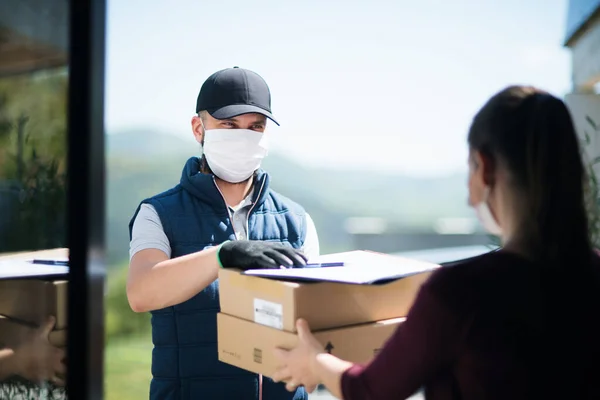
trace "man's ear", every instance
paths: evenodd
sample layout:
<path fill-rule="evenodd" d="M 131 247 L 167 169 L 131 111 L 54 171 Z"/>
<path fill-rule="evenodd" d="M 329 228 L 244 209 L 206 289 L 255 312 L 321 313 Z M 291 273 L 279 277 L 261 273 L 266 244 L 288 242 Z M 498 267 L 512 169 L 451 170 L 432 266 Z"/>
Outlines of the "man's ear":
<path fill-rule="evenodd" d="M 194 116 L 191 121 L 192 129 L 195 138 L 197 142 L 201 144 L 203 143 L 204 135 L 204 129 L 202 121 L 200 117 L 198 116 Z"/>
<path fill-rule="evenodd" d="M 493 186 L 495 182 L 496 169 L 496 165 L 495 161 L 492 156 L 486 153 L 479 151 L 475 150 L 473 153 L 473 159 L 475 163 L 476 169 L 476 173 L 480 178 L 486 186 Z"/>

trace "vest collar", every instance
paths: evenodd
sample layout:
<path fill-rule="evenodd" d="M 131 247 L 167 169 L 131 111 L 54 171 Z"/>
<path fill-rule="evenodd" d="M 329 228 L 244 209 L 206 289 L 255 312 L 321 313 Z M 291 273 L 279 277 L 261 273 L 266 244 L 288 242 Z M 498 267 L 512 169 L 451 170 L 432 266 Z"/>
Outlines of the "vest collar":
<path fill-rule="evenodd" d="M 224 200 L 216 184 L 214 175 L 200 172 L 200 159 L 197 157 L 191 157 L 186 163 L 183 169 L 180 184 L 185 190 L 200 200 L 211 205 L 216 208 L 226 208 Z M 255 172 L 254 181 L 254 192 L 252 197 L 252 201 L 256 206 L 260 206 L 265 200 L 269 188 L 270 178 L 266 171 L 260 169 Z"/>

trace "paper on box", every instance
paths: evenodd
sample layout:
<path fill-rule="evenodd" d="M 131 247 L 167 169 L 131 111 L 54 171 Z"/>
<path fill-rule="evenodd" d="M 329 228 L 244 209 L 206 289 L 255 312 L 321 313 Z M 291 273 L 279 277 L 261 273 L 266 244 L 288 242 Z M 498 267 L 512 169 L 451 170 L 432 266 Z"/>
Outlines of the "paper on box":
<path fill-rule="evenodd" d="M 224 314 L 220 312 L 217 317 L 218 331 L 218 348 L 220 361 L 243 369 L 269 377 L 273 375 L 277 367 L 277 363 L 272 350 L 277 347 L 292 349 L 297 343 L 297 334 L 276 329 Z M 330 330 L 314 332 L 315 338 L 332 354 L 342 359 L 356 363 L 366 363 L 372 359 L 404 320 L 404 318 L 396 319 Z"/>
<path fill-rule="evenodd" d="M 430 271 L 440 266 L 439 265 L 419 260 L 368 251 L 354 251 L 342 253 L 319 256 L 313 264 L 327 263 L 343 261 L 344 266 L 273 269 L 259 269 L 243 271 L 243 274 L 260 277 L 307 282 L 333 282 L 349 284 L 379 284 L 408 277 L 417 274 Z"/>
<path fill-rule="evenodd" d="M 45 250 L 29 252 L 22 252 L 0 255 L 0 279 L 14 279 L 35 278 L 49 280 L 48 277 L 54 277 L 54 280 L 62 279 L 67 276 L 69 270 L 69 266 L 60 265 L 38 264 L 31 263 L 34 260 L 39 260 L 68 261 L 69 257 L 69 253 L 68 249 L 53 249 L 51 250 Z"/>
<path fill-rule="evenodd" d="M 330 260 L 338 260 L 350 257 L 356 261 L 358 253 L 363 263 L 355 268 L 368 268 L 379 262 L 388 272 L 378 274 L 382 277 L 396 277 L 405 274 L 404 278 L 378 284 L 352 284 L 336 282 L 292 282 L 246 275 L 237 270 L 223 269 L 219 271 L 220 302 L 221 312 L 278 329 L 295 332 L 295 321 L 299 318 L 304 318 L 315 331 L 406 316 L 421 286 L 429 277 L 432 271 L 440 266 L 434 264 L 417 262 L 417 273 L 413 270 L 407 270 L 406 265 L 414 261 L 380 254 L 365 252 L 349 252 L 338 255 L 329 255 Z M 347 272 L 341 268 L 334 279 L 342 279 Z"/>

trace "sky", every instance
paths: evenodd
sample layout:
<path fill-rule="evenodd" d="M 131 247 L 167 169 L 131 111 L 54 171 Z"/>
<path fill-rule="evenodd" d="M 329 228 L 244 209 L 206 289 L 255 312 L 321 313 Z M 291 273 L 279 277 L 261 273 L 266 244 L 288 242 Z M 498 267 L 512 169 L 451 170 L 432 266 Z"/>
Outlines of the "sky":
<path fill-rule="evenodd" d="M 108 0 L 106 100 L 106 129 L 109 134 L 131 129 L 152 131 L 192 139 L 190 123 L 199 89 L 206 78 L 220 69 L 237 66 L 255 71 L 266 80 L 271 89 L 273 113 L 282 126 L 269 125 L 268 129 L 272 149 L 310 167 L 356 168 L 399 173 L 414 176 L 441 176 L 466 169 L 466 134 L 472 117 L 489 97 L 509 84 L 533 84 L 562 97 L 570 90 L 570 53 L 562 47 L 567 11 L 567 0 L 375 0 L 301 1 L 264 0 L 174 1 Z"/>

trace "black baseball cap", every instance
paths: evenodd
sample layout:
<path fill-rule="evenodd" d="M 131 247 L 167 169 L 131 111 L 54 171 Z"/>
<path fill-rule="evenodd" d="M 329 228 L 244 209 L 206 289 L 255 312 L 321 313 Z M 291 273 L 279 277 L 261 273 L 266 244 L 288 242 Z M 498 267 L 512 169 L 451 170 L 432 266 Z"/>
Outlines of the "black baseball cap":
<path fill-rule="evenodd" d="M 271 113 L 271 98 L 268 86 L 262 77 L 255 72 L 236 67 L 221 70 L 211 75 L 203 84 L 197 99 L 196 113 L 205 110 L 213 117 L 217 119 L 226 119 L 249 113 L 260 113 L 279 125 Z"/>

